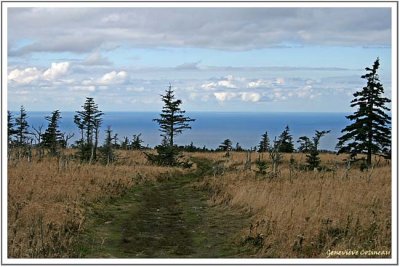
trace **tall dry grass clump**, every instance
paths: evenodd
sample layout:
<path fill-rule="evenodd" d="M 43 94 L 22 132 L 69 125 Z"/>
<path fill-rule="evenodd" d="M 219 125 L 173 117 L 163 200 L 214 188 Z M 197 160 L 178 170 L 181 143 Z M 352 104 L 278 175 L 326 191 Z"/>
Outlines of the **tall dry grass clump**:
<path fill-rule="evenodd" d="M 246 170 L 242 167 L 246 157 L 246 153 L 232 153 L 232 157 L 228 159 L 216 154 L 199 154 L 200 157 L 210 158 L 219 164 L 223 163 L 225 171 L 220 174 L 208 176 L 201 185 L 208 188 L 213 192 L 212 203 L 247 211 L 253 215 L 252 224 L 243 230 L 243 236 L 242 245 L 256 246 L 257 251 L 256 256 L 265 257 L 319 257 L 326 258 L 329 251 L 343 251 L 347 250 L 368 251 L 390 251 L 391 247 L 391 167 L 382 161 L 370 171 L 361 171 L 356 165 L 349 169 L 343 161 L 344 157 L 330 154 L 321 155 L 323 171 L 311 171 L 302 168 L 301 164 L 304 154 L 285 155 L 278 176 L 273 178 L 266 175 L 261 175 L 256 172 L 256 165 L 252 165 L 251 170 Z M 371 257 L 371 254 L 367 254 L 360 257 Z M 263 159 L 268 159 L 265 154 Z"/>
<path fill-rule="evenodd" d="M 36 257 L 73 257 L 73 245 L 79 233 L 83 230 L 85 219 L 85 210 L 93 203 L 115 197 L 123 194 L 133 186 L 144 181 L 155 179 L 163 174 L 177 169 L 148 165 L 145 157 L 141 151 L 128 151 L 119 153 L 120 159 L 117 164 L 107 166 L 98 164 L 82 164 L 70 158 L 71 151 L 67 151 L 63 157 L 55 158 L 46 157 L 39 161 L 37 160 L 16 159 L 8 161 L 8 256 L 13 258 Z"/>

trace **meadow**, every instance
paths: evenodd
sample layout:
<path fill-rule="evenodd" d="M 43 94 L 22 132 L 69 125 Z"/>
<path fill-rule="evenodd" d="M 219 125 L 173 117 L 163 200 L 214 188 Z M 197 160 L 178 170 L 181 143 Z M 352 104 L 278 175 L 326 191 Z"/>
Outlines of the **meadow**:
<path fill-rule="evenodd" d="M 321 154 L 321 171 L 304 169 L 305 153 L 284 154 L 276 176 L 270 176 L 270 162 L 267 153 L 251 153 L 251 164 L 247 164 L 249 156 L 246 152 L 231 152 L 228 158 L 224 152 L 186 152 L 185 157 L 209 162 L 203 176 L 189 183 L 197 190 L 207 193 L 208 210 L 216 206 L 220 209 L 233 210 L 250 217 L 250 223 L 243 223 L 236 234 L 234 246 L 248 248 L 247 254 L 240 257 L 287 258 L 298 257 L 327 258 L 329 251 L 371 251 L 358 257 L 390 257 L 390 255 L 371 255 L 379 251 L 391 251 L 391 162 L 375 157 L 373 168 L 362 172 L 356 163 L 350 168 L 344 163 L 345 155 Z M 196 164 L 190 169 L 185 170 L 169 167 L 161 167 L 149 164 L 141 151 L 119 151 L 119 160 L 111 165 L 91 164 L 82 164 L 70 156 L 73 150 L 67 150 L 62 158 L 55 157 L 11 159 L 8 163 L 8 256 L 12 258 L 77 257 L 75 246 L 81 233 L 86 231 L 88 215 L 93 206 L 122 196 L 139 185 L 149 181 L 162 184 L 163 178 L 191 172 L 197 168 Z M 266 159 L 268 168 L 265 174 L 259 172 L 256 162 L 258 158 Z"/>
<path fill-rule="evenodd" d="M 74 245 L 84 228 L 87 211 L 92 204 L 121 196 L 132 187 L 145 181 L 154 180 L 162 174 L 173 171 L 180 171 L 174 168 L 154 166 L 148 164 L 142 152 L 138 151 L 120 152 L 120 163 L 107 166 L 100 164 L 83 164 L 69 156 L 74 152 L 70 150 L 65 152 L 65 158 L 45 157 L 40 160 L 34 156 L 29 162 L 26 158 L 9 160 L 8 165 L 8 256 L 14 258 L 59 257 L 74 257 Z"/>
<path fill-rule="evenodd" d="M 287 258 L 296 257 L 316 257 L 323 258 L 327 257 L 330 251 L 344 251 L 349 250 L 358 251 L 358 256 L 371 257 L 369 250 L 386 257 L 391 248 L 391 168 L 389 162 L 376 156 L 374 164 L 376 166 L 368 171 L 361 171 L 357 165 L 350 168 L 344 162 L 346 155 L 321 154 L 321 164 L 327 169 L 320 171 L 309 171 L 301 167 L 305 160 L 305 155 L 300 153 L 290 154 L 285 154 L 280 169 L 279 177 L 269 178 L 254 171 L 258 168 L 253 164 L 251 169 L 245 170 L 243 166 L 247 158 L 246 153 L 232 153 L 230 158 L 223 160 L 223 152 L 205 155 L 200 154 L 192 156 L 206 157 L 220 163 L 225 171 L 217 175 L 208 176 L 199 185 L 211 189 L 212 195 L 209 202 L 214 205 L 222 205 L 227 208 L 240 209 L 252 215 L 252 222 L 242 233 L 244 243 L 255 246 L 257 250 L 254 256 L 261 257 Z M 361 255 L 363 251 L 370 255 Z M 263 158 L 269 157 L 264 153 Z M 351 258 L 356 255 L 347 255 Z"/>

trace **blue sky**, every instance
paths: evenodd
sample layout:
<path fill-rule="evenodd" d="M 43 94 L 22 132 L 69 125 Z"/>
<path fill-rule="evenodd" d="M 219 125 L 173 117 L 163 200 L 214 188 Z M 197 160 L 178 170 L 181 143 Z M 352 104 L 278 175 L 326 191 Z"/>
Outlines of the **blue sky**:
<path fill-rule="evenodd" d="M 246 111 L 257 112 L 280 111 L 300 111 L 337 112 L 350 111 L 349 104 L 353 93 L 366 85 L 360 76 L 364 74 L 364 68 L 372 65 L 378 56 L 381 64 L 379 75 L 389 98 L 391 94 L 391 21 L 390 8 L 187 8 L 8 8 L 8 108 L 16 111 L 21 104 L 31 111 L 46 111 L 58 109 L 65 111 L 78 110 L 87 96 L 92 96 L 103 111 L 159 111 L 162 104 L 159 96 L 171 83 L 186 110 L 199 111 Z"/>

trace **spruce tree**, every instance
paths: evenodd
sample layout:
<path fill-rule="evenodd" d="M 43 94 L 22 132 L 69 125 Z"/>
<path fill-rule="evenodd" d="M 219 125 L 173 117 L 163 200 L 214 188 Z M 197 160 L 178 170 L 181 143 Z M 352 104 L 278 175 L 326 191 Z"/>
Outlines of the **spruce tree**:
<path fill-rule="evenodd" d="M 185 111 L 181 109 L 182 100 L 178 99 L 175 99 L 174 93 L 171 86 L 165 91 L 165 95 L 161 95 L 164 105 L 159 119 L 152 119 L 160 125 L 161 136 L 163 137 L 162 144 L 156 147 L 158 155 L 146 154 L 149 160 L 160 165 L 170 165 L 168 166 L 180 165 L 190 167 L 192 164 L 178 161 L 182 156 L 177 146 L 175 145 L 174 140 L 175 136 L 182 133 L 185 129 L 191 129 L 189 123 L 195 121 L 195 120 L 185 116 Z"/>
<path fill-rule="evenodd" d="M 279 137 L 279 152 L 286 153 L 292 153 L 294 150 L 293 140 L 292 137 L 289 132 L 290 131 L 289 126 L 286 126 L 285 130 L 283 131 Z"/>
<path fill-rule="evenodd" d="M 229 139 L 225 139 L 222 144 L 219 145 L 219 149 L 226 152 L 226 156 L 229 156 L 230 154 L 231 149 L 232 151 L 232 141 Z"/>
<path fill-rule="evenodd" d="M 298 151 L 303 153 L 307 153 L 311 150 L 312 144 L 311 139 L 306 136 L 300 136 L 297 142 L 301 144 L 300 145 L 298 149 Z"/>
<path fill-rule="evenodd" d="M 128 150 L 129 148 L 129 141 L 128 137 L 124 136 L 123 140 L 120 145 L 121 149 L 124 150 Z"/>
<path fill-rule="evenodd" d="M 313 170 L 315 168 L 319 167 L 320 163 L 319 153 L 318 148 L 319 142 L 321 137 L 329 133 L 331 131 L 317 131 L 317 129 L 315 135 L 313 138 L 313 142 L 312 142 L 310 147 L 309 148 L 309 152 L 306 156 L 307 158 L 307 162 L 309 169 Z"/>
<path fill-rule="evenodd" d="M 27 143 L 28 135 L 30 134 L 28 130 L 29 126 L 28 122 L 27 121 L 27 114 L 23 106 L 21 106 L 20 109 L 20 113 L 16 119 L 15 118 L 16 134 L 17 139 L 16 141 L 17 145 L 21 146 L 26 144 Z"/>
<path fill-rule="evenodd" d="M 269 142 L 270 142 L 269 139 L 267 131 L 262 135 L 262 138 L 260 142 L 258 152 L 267 152 L 270 145 Z"/>
<path fill-rule="evenodd" d="M 141 138 L 141 133 L 137 134 L 139 135 L 134 135 L 132 136 L 131 149 L 134 150 L 140 150 L 144 147 L 142 146 L 143 140 Z"/>
<path fill-rule="evenodd" d="M 174 137 L 179 134 L 183 133 L 183 130 L 190 129 L 189 123 L 196 120 L 185 116 L 185 111 L 180 108 L 182 101 L 179 99 L 175 99 L 171 85 L 170 85 L 168 89 L 166 90 L 165 95 L 161 95 L 164 105 L 162 109 L 162 113 L 160 114 L 160 118 L 152 120 L 155 121 L 159 124 L 162 137 L 166 138 L 170 146 L 174 146 Z"/>
<path fill-rule="evenodd" d="M 91 97 L 87 97 L 85 102 L 82 107 L 84 111 L 76 111 L 77 115 L 74 116 L 74 121 L 80 130 L 81 134 L 81 140 L 78 141 L 79 155 L 82 161 L 89 161 L 96 160 L 96 153 L 98 142 L 98 133 L 102 122 L 102 118 L 101 118 L 104 113 L 98 109 L 98 106 Z"/>
<path fill-rule="evenodd" d="M 59 120 L 61 119 L 60 110 L 55 110 L 57 111 L 53 111 L 51 116 L 46 116 L 45 119 L 49 122 L 48 126 L 43 135 L 43 143 L 44 147 L 48 148 L 51 155 L 53 156 L 57 155 L 58 150 L 62 145 L 62 133 L 58 130 L 59 124 Z"/>
<path fill-rule="evenodd" d="M 391 102 L 391 100 L 383 96 L 384 89 L 380 81 L 377 72 L 379 68 L 379 57 L 374 63 L 372 68 L 366 67 L 367 74 L 361 76 L 362 79 L 366 79 L 367 85 L 353 94 L 354 98 L 351 102 L 350 106 L 357 109 L 352 115 L 345 116 L 353 123 L 344 128 L 341 132 L 345 134 L 338 138 L 339 141 L 337 145 L 338 153 L 346 152 L 355 155 L 362 153 L 367 155 L 366 163 L 370 168 L 372 161 L 372 155 L 381 153 L 386 154 L 391 150 L 391 129 L 390 125 L 391 119 L 387 112 L 391 110 L 385 105 Z"/>
<path fill-rule="evenodd" d="M 113 143 L 114 141 L 114 137 L 112 137 L 112 131 L 110 126 L 108 126 L 106 130 L 106 135 L 104 143 L 100 150 L 101 156 L 103 163 L 108 165 L 108 164 L 112 163 L 116 160 L 116 156 L 114 152 L 114 147 Z"/>

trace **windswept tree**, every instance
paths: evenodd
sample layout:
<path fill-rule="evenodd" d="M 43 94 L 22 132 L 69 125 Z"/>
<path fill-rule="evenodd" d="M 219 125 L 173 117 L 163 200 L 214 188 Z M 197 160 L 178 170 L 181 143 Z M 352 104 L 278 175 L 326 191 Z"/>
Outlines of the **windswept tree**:
<path fill-rule="evenodd" d="M 185 111 L 181 109 L 182 100 L 178 99 L 175 99 L 174 92 L 172 89 L 171 84 L 168 89 L 165 91 L 165 95 L 161 95 L 161 98 L 164 103 L 160 117 L 152 120 L 159 124 L 161 133 L 163 140 L 161 145 L 157 147 L 158 155 L 146 154 L 150 161 L 157 163 L 161 165 L 176 165 L 180 164 L 179 160 L 180 154 L 178 147 L 174 144 L 174 139 L 177 135 L 181 134 L 184 130 L 191 129 L 190 123 L 196 120 L 185 116 Z"/>
<path fill-rule="evenodd" d="M 74 116 L 74 122 L 78 127 L 80 131 L 81 135 L 81 139 L 77 142 L 79 150 L 79 155 L 82 161 L 89 161 L 96 160 L 96 154 L 98 143 L 98 135 L 99 131 L 102 121 L 101 117 L 105 114 L 97 108 L 98 106 L 91 97 L 87 97 L 85 102 L 83 106 L 82 105 L 83 111 L 76 111 L 77 115 Z"/>
<path fill-rule="evenodd" d="M 227 158 L 230 154 L 231 149 L 232 151 L 232 141 L 230 139 L 226 139 L 219 145 L 219 149 L 225 152 L 226 152 L 226 153 Z"/>
<path fill-rule="evenodd" d="M 31 133 L 28 131 L 29 125 L 27 121 L 27 117 L 28 117 L 24 107 L 22 106 L 21 105 L 19 115 L 17 116 L 15 120 L 15 124 L 16 128 L 15 127 L 16 141 L 17 145 L 20 146 L 27 144 L 28 139 L 28 135 Z"/>
<path fill-rule="evenodd" d="M 142 143 L 144 142 L 141 138 L 141 133 L 137 134 L 139 135 L 134 134 L 132 137 L 131 145 L 130 146 L 132 150 L 139 150 L 143 149 L 143 147 Z"/>
<path fill-rule="evenodd" d="M 312 143 L 309 137 L 305 136 L 300 136 L 297 142 L 301 144 L 300 145 L 298 148 L 298 151 L 304 153 L 308 153 L 310 150 L 312 146 Z"/>
<path fill-rule="evenodd" d="M 294 150 L 293 139 L 289 132 L 290 131 L 289 126 L 286 126 L 285 130 L 283 131 L 279 137 L 279 152 L 286 153 L 292 153 Z"/>
<path fill-rule="evenodd" d="M 50 155 L 55 156 L 57 155 L 59 150 L 62 146 L 63 138 L 63 136 L 59 129 L 59 122 L 61 118 L 60 110 L 56 110 L 52 112 L 51 116 L 46 116 L 45 118 L 48 122 L 48 126 L 43 135 L 43 145 L 49 150 L 50 154 Z"/>
<path fill-rule="evenodd" d="M 124 135 L 123 140 L 120 145 L 120 148 L 123 150 L 129 150 L 130 146 L 129 145 L 129 138 L 125 136 Z"/>
<path fill-rule="evenodd" d="M 379 65 L 379 57 L 374 63 L 372 68 L 366 67 L 367 74 L 361 76 L 362 79 L 366 79 L 367 83 L 365 87 L 353 94 L 354 98 L 349 106 L 358 109 L 351 115 L 345 117 L 353 122 L 342 130 L 343 135 L 337 139 L 339 140 L 337 145 L 338 153 L 351 153 L 353 156 L 362 153 L 367 155 L 366 163 L 369 168 L 372 163 L 372 155 L 381 153 L 388 154 L 391 149 L 391 117 L 386 113 L 391 110 L 385 105 L 391 102 L 391 100 L 383 96 L 384 92 L 383 86 L 380 82 L 378 73 Z"/>
<path fill-rule="evenodd" d="M 267 131 L 262 135 L 262 138 L 259 144 L 259 147 L 258 152 L 262 153 L 263 152 L 267 152 L 269 148 L 270 144 L 270 142 Z"/>
<path fill-rule="evenodd" d="M 307 160 L 307 162 L 309 169 L 313 170 L 314 168 L 318 168 L 320 164 L 320 161 L 318 148 L 319 142 L 321 138 L 322 137 L 330 132 L 331 131 L 320 131 L 316 130 L 315 133 L 315 137 L 314 135 L 313 140 L 310 147 L 309 146 L 309 151 L 307 155 L 306 154 Z"/>

